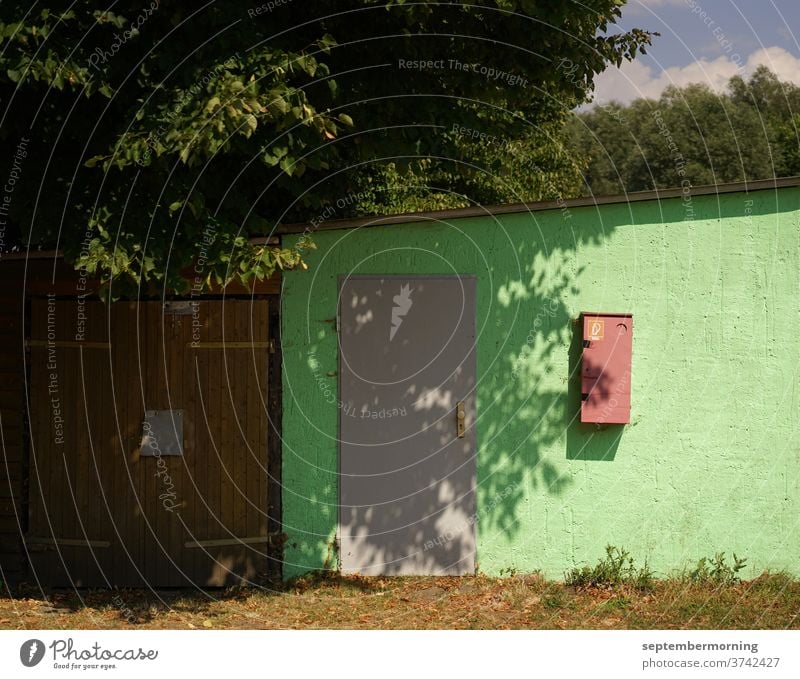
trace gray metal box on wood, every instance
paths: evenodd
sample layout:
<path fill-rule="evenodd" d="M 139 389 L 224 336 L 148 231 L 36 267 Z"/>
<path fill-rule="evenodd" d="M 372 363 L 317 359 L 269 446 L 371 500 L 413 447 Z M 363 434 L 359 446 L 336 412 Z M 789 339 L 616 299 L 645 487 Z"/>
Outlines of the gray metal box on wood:
<path fill-rule="evenodd" d="M 145 414 L 140 449 L 140 455 L 157 457 L 183 455 L 183 410 L 147 410 Z"/>

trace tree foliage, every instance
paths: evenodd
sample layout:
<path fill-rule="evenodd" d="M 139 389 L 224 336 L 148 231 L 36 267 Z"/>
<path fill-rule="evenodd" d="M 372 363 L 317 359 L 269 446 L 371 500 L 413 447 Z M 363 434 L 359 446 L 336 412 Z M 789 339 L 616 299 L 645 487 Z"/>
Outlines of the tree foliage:
<path fill-rule="evenodd" d="M 684 181 L 696 185 L 760 179 L 800 174 L 800 87 L 780 80 L 765 67 L 760 67 L 748 80 L 738 76 L 731 79 L 725 92 L 717 93 L 702 85 L 667 88 L 658 100 L 639 99 L 626 106 L 614 103 L 594 108 L 574 116 L 568 125 L 569 145 L 575 155 L 586 158 L 585 189 L 599 195 L 681 186 Z"/>
<path fill-rule="evenodd" d="M 555 193 L 565 181 L 579 182 L 579 175 L 555 136 L 570 110 L 588 98 L 594 75 L 644 49 L 651 37 L 641 30 L 612 34 L 607 30 L 620 16 L 624 0 L 599 0 L 591 4 L 521 0 L 411 4 L 400 0 L 317 0 L 312 4 L 289 0 L 254 6 L 239 3 L 115 2 L 105 11 L 88 0 L 77 0 L 68 5 L 11 1 L 0 4 L 0 91 L 7 104 L 0 132 L 7 147 L 29 138 L 23 181 L 13 199 L 11 220 L 19 247 L 61 247 L 71 262 L 105 279 L 179 290 L 185 284 L 180 271 L 201 257 L 207 280 L 249 282 L 278 268 L 298 266 L 309 240 L 290 250 L 254 242 L 253 237 L 269 236 L 277 223 L 312 219 L 331 207 L 336 216 L 487 200 L 528 199 Z M 507 143 L 464 136 L 463 127 Z M 514 169 L 519 157 L 528 173 Z"/>

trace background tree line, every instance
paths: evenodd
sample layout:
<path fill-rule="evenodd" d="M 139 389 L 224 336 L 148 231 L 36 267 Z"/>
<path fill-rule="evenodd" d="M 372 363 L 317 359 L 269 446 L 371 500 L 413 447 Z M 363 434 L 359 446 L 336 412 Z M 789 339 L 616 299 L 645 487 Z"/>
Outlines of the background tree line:
<path fill-rule="evenodd" d="M 640 98 L 627 105 L 614 102 L 587 108 L 550 123 L 524 129 L 521 135 L 503 138 L 473 139 L 470 134 L 454 135 L 454 159 L 419 158 L 400 169 L 393 163 L 382 166 L 370 179 L 375 199 L 361 201 L 356 210 L 362 214 L 431 210 L 467 206 L 474 202 L 493 204 L 547 200 L 679 187 L 684 180 L 695 186 L 736 181 L 800 175 L 800 87 L 780 79 L 763 65 L 748 78 L 732 77 L 723 93 L 699 84 L 667 88 L 658 99 Z M 481 168 L 481 172 L 461 170 L 458 161 Z"/>
<path fill-rule="evenodd" d="M 782 82 L 767 67 L 759 67 L 747 81 L 738 75 L 730 79 L 726 91 L 718 94 L 702 84 L 667 88 L 658 99 L 639 99 L 626 106 L 615 103 L 600 105 L 572 116 L 564 128 L 565 144 L 571 149 L 570 156 L 579 160 L 583 177 L 582 194 L 604 195 L 679 186 L 684 178 L 697 185 L 798 175 L 800 171 L 800 87 L 789 82 Z"/>

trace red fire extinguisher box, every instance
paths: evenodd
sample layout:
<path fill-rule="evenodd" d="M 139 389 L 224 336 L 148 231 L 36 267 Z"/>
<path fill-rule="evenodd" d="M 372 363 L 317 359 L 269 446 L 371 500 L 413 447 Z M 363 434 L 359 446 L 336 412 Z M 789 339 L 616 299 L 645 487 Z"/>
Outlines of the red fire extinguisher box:
<path fill-rule="evenodd" d="M 633 324 L 632 314 L 619 314 L 583 312 L 583 347 L 581 371 L 582 386 L 581 421 L 602 424 L 625 424 L 630 422 L 631 368 Z"/>

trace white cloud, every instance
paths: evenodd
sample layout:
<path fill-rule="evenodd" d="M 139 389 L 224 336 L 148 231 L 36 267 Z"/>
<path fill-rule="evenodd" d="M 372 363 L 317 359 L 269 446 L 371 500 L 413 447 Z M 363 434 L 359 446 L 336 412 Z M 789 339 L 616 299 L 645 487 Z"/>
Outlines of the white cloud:
<path fill-rule="evenodd" d="M 659 71 L 639 61 L 626 62 L 618 69 L 612 66 L 595 79 L 595 104 L 602 104 L 614 100 L 625 103 L 641 97 L 657 98 L 668 85 L 684 86 L 693 83 L 705 84 L 717 91 L 724 90 L 729 79 L 736 75 L 748 76 L 760 65 L 766 65 L 782 80 L 800 84 L 800 59 L 781 47 L 773 46 L 756 50 L 745 60 L 737 55 L 719 57 L 712 60 L 702 59 L 683 67 L 672 67 Z"/>

